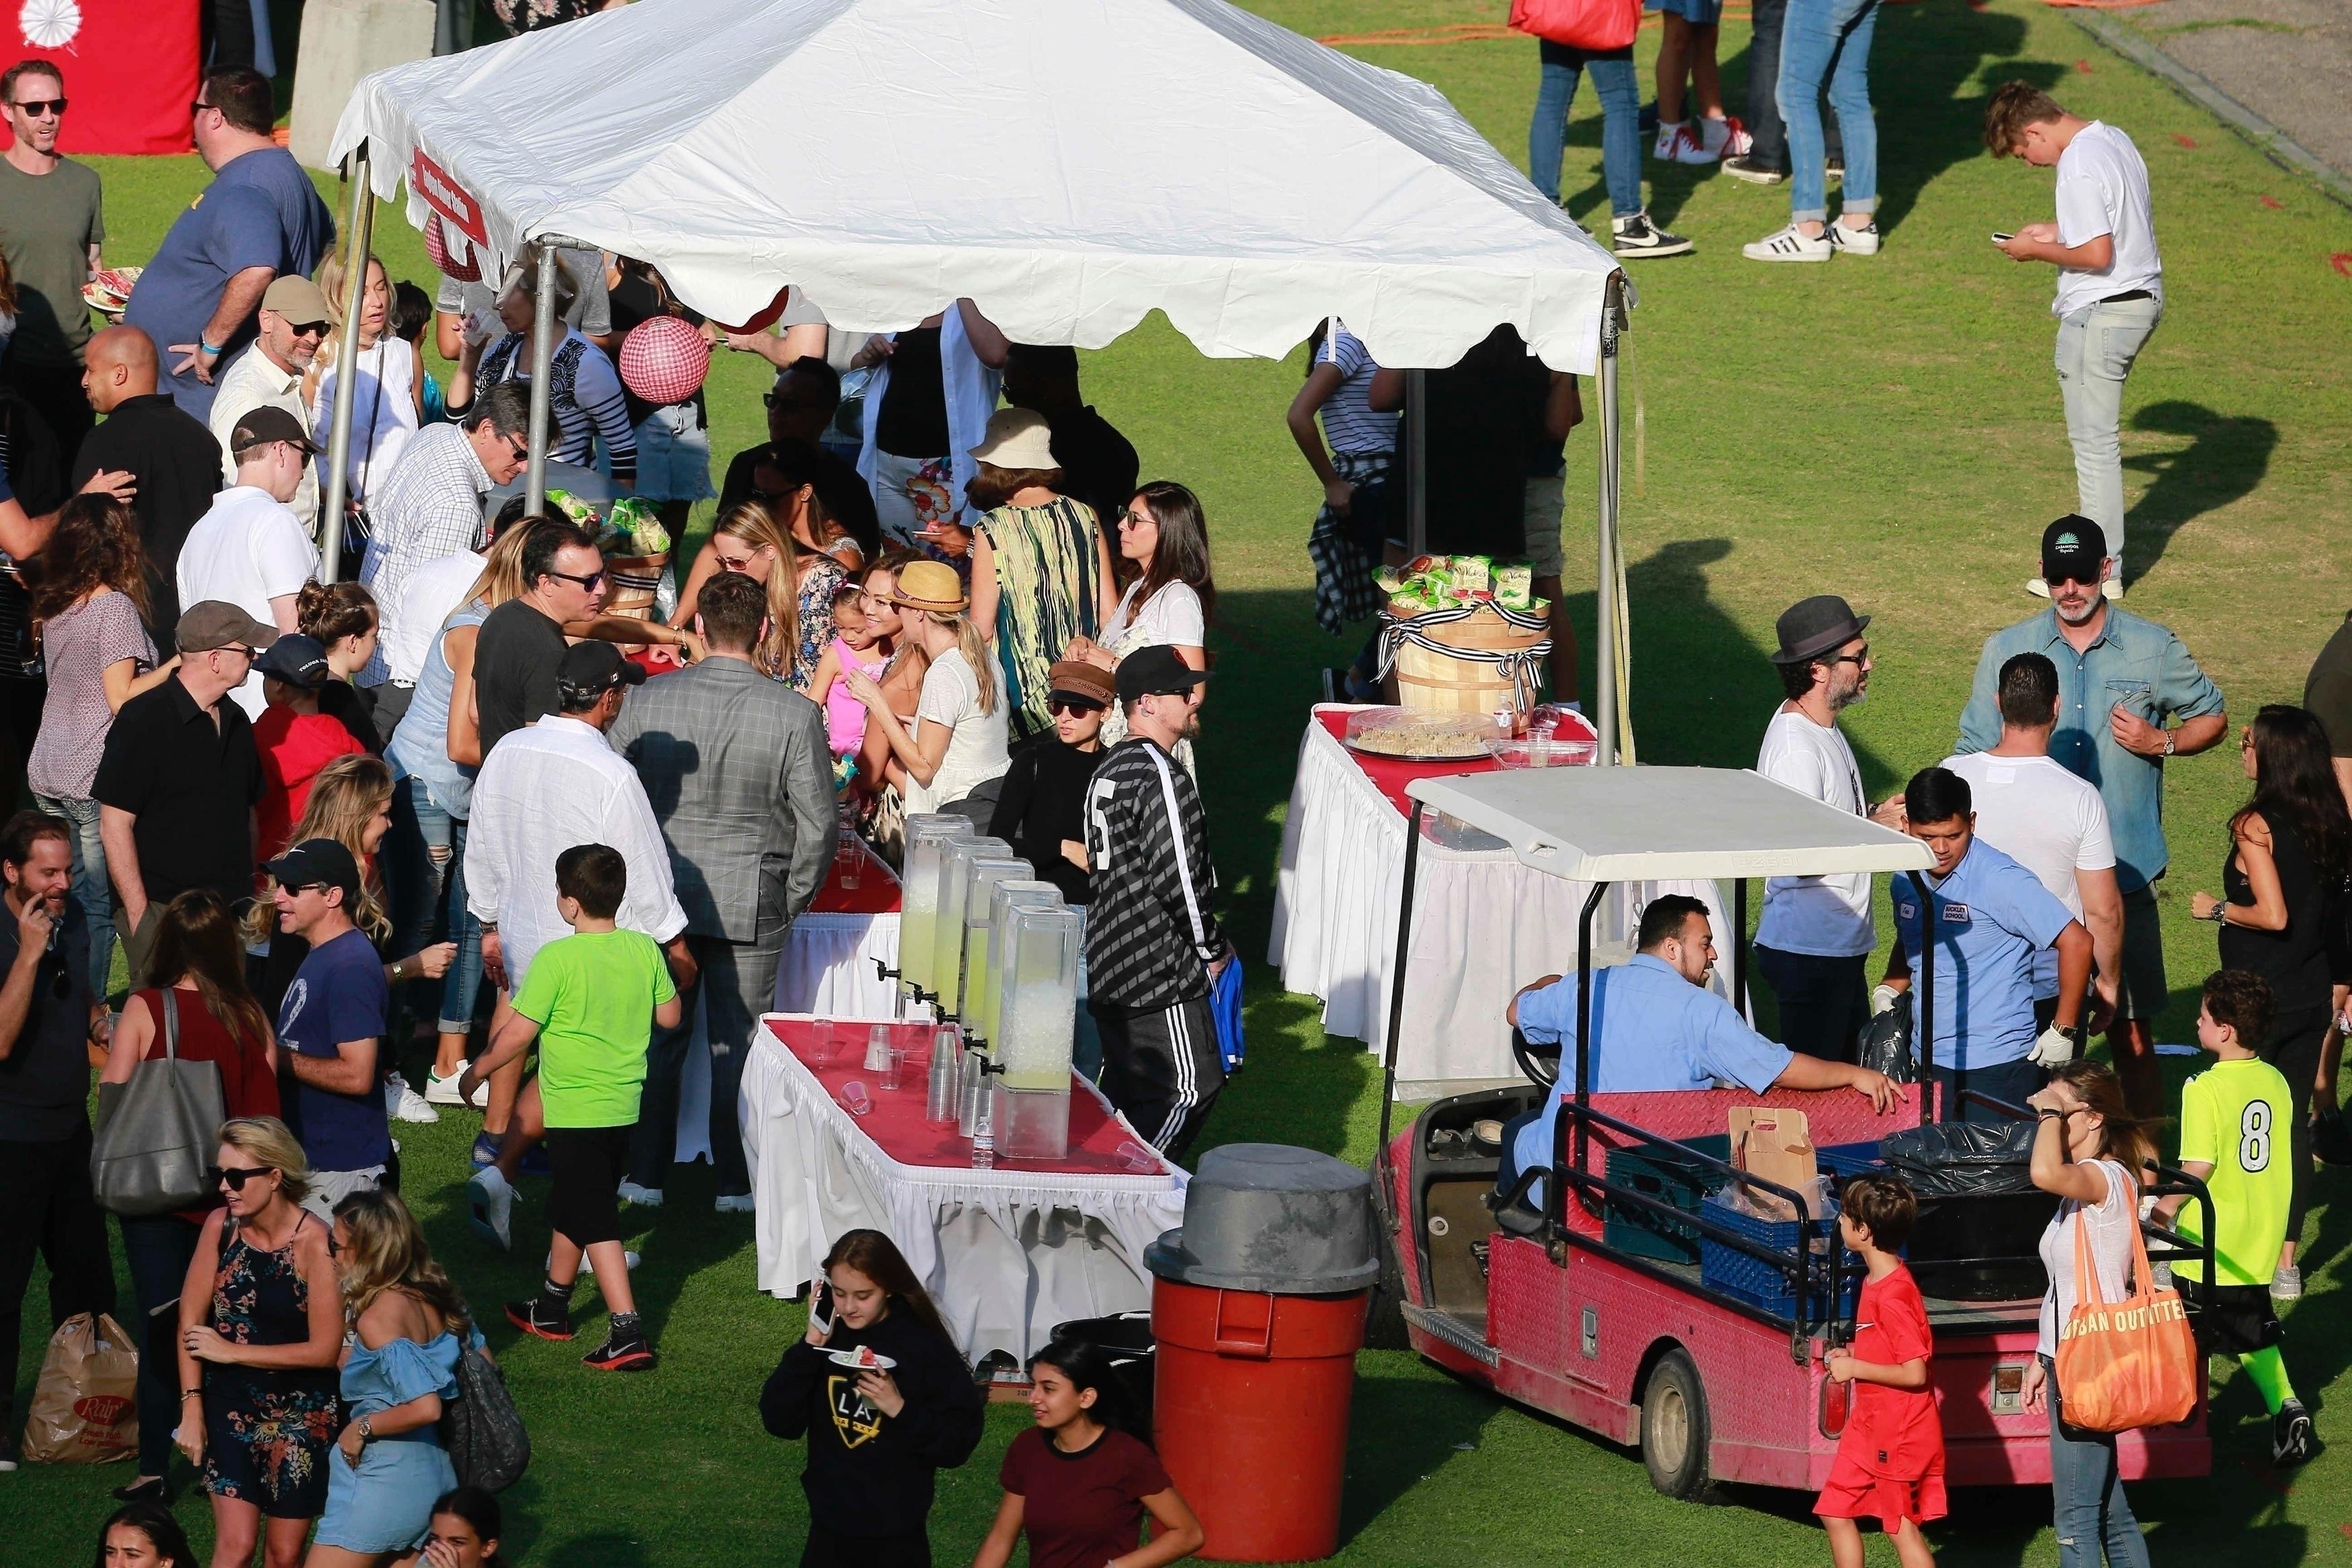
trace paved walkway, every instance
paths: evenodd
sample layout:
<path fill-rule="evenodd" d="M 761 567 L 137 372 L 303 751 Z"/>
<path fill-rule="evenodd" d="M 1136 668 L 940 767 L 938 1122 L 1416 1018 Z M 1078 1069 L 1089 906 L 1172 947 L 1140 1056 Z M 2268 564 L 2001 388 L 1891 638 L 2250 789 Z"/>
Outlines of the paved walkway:
<path fill-rule="evenodd" d="M 2278 127 L 2285 135 L 2340 173 L 2352 177 L 2352 5 L 2343 0 L 2161 0 L 2158 4 L 2093 13 L 2136 34 L 2179 64 L 2206 78 L 2223 93 Z"/>

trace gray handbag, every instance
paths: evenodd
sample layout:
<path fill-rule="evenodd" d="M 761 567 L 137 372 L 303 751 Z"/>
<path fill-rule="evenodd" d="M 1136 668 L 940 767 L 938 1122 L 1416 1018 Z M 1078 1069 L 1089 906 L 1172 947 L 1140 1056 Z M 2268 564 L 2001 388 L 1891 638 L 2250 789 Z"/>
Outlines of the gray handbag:
<path fill-rule="evenodd" d="M 210 1168 L 226 1113 L 222 1075 L 217 1062 L 181 1061 L 177 1056 L 179 1020 L 175 989 L 161 988 L 165 1057 L 139 1062 L 127 1083 L 100 1085 L 91 1160 L 91 1182 L 99 1206 L 120 1216 L 142 1217 L 198 1206 L 211 1194 Z"/>

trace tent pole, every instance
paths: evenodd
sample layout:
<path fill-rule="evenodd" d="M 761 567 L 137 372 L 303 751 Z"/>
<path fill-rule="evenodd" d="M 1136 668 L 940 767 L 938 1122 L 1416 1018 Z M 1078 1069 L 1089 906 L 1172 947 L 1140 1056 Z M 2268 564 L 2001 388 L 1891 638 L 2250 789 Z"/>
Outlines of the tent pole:
<path fill-rule="evenodd" d="M 1596 379 L 1599 425 L 1596 634 L 1596 727 L 1600 733 L 1595 762 L 1602 767 L 1616 765 L 1619 729 L 1618 690 L 1619 623 L 1625 611 L 1618 600 L 1618 518 L 1620 446 L 1618 345 L 1624 279 L 1622 272 L 1611 275 L 1604 297 Z"/>
<path fill-rule="evenodd" d="M 1406 407 L 1404 423 L 1408 444 L 1405 457 L 1407 479 L 1406 556 L 1410 561 L 1426 553 L 1425 395 L 1425 372 L 1418 368 L 1405 371 Z"/>
<path fill-rule="evenodd" d="M 546 491 L 546 468 L 551 417 L 551 366 L 557 324 L 555 308 L 556 247 L 551 239 L 539 241 L 530 408 L 530 439 L 526 487 L 525 517 L 536 517 L 544 513 Z"/>
<path fill-rule="evenodd" d="M 374 204 L 372 192 L 368 145 L 363 141 L 348 160 L 347 169 L 352 183 L 349 217 L 345 227 L 346 293 L 334 370 L 338 392 L 330 428 L 327 482 L 320 516 L 320 580 L 330 583 L 339 580 L 347 497 L 352 410 L 356 400 L 352 396 L 358 349 L 358 326 L 367 276 Z"/>

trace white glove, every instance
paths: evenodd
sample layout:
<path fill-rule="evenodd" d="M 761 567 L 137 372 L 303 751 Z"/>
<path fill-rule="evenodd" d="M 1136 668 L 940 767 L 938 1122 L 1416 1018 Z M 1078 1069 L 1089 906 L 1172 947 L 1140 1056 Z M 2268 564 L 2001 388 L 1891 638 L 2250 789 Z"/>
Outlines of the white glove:
<path fill-rule="evenodd" d="M 1906 992 L 1888 984 L 1881 983 L 1874 988 L 1872 996 L 1871 1012 L 1874 1017 L 1890 1011 L 1905 999 Z"/>
<path fill-rule="evenodd" d="M 2056 1069 L 2071 1061 L 2074 1055 L 2074 1041 L 2070 1034 L 2053 1025 L 2037 1039 L 2030 1054 L 2030 1061 L 2045 1069 Z"/>

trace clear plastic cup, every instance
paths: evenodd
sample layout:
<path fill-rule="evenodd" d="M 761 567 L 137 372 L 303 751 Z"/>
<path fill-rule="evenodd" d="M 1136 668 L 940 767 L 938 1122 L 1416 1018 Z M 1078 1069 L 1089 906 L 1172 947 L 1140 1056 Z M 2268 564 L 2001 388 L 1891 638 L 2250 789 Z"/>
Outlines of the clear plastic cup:
<path fill-rule="evenodd" d="M 841 1104 L 854 1115 L 863 1116 L 868 1114 L 873 1108 L 873 1102 L 865 1083 L 858 1080 L 851 1080 L 842 1086 L 838 1097 Z"/>
<path fill-rule="evenodd" d="M 845 828 L 841 832 L 836 857 L 839 884 L 845 891 L 856 891 L 862 887 L 865 854 L 861 841 L 853 831 Z"/>
<path fill-rule="evenodd" d="M 1130 1174 L 1142 1175 L 1160 1174 L 1164 1168 L 1162 1159 L 1155 1150 L 1130 1139 L 1122 1141 L 1116 1152 L 1115 1157 L 1121 1169 Z"/>
<path fill-rule="evenodd" d="M 891 1031 L 887 1024 L 875 1024 L 867 1030 L 863 1065 L 866 1071 L 887 1071 L 890 1070 Z"/>

